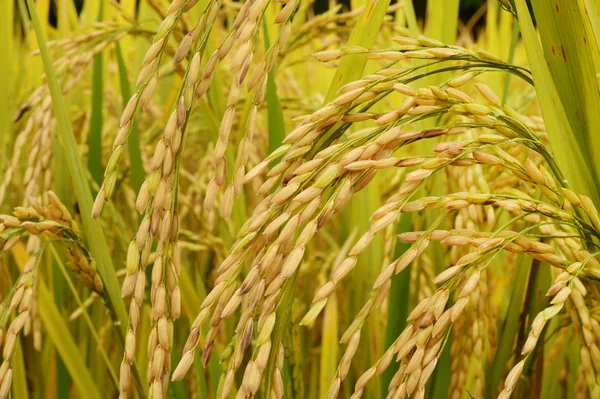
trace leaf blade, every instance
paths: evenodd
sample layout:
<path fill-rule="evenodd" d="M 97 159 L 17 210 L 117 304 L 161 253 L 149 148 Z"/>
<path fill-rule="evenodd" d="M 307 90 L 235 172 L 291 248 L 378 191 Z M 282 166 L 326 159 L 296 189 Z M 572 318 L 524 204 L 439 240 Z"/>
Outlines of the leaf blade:
<path fill-rule="evenodd" d="M 38 281 L 39 307 L 39 313 L 46 329 L 47 334 L 53 342 L 64 363 L 72 378 L 73 383 L 76 385 L 82 396 L 92 399 L 100 399 L 102 398 L 92 377 L 84 361 L 81 356 L 80 351 L 60 314 L 48 289 L 42 281 Z"/>
<path fill-rule="evenodd" d="M 537 92 L 541 110 L 552 146 L 560 150 L 554 152 L 558 164 L 567 177 L 569 183 L 576 191 L 593 197 L 596 201 L 598 200 L 591 168 L 586 161 L 586 157 L 573 131 L 549 70 L 544 60 L 544 55 L 525 0 L 515 0 L 515 4 L 520 23 L 521 31 Z"/>
<path fill-rule="evenodd" d="M 104 87 L 103 76 L 103 55 L 100 51 L 94 58 L 92 76 L 91 118 L 90 123 L 88 158 L 88 168 L 92 177 L 97 184 L 101 185 L 103 176 L 102 155 L 103 103 L 103 91 Z M 103 21 L 103 2 L 100 2 L 98 12 L 98 22 Z"/>
<path fill-rule="evenodd" d="M 556 0 L 552 2 L 541 0 L 533 0 L 532 3 L 547 65 L 574 135 L 588 163 L 592 165 L 591 169 L 595 172 L 594 182 L 598 184 L 598 176 L 600 172 L 600 162 L 592 152 L 594 148 L 600 148 L 600 135 L 595 134 L 595 130 L 600 124 L 600 95 L 594 62 L 594 58 L 598 59 L 598 48 L 594 45 L 595 37 L 588 37 L 585 24 L 584 12 L 579 4 L 570 0 Z"/>
<path fill-rule="evenodd" d="M 104 234 L 99 222 L 93 221 L 91 216 L 92 204 L 92 198 L 89 183 L 86 179 L 82 161 L 78 151 L 71 124 L 64 106 L 61 92 L 53 65 L 45 35 L 33 0 L 26 0 L 32 19 L 32 24 L 36 33 L 54 109 L 59 137 L 69 169 L 70 173 L 73 178 L 74 190 L 81 212 L 84 233 L 90 247 L 90 251 L 97 263 L 99 272 L 106 287 L 111 306 L 120 324 L 121 338 L 125 336 L 128 323 L 127 313 L 122 299 L 116 274 Z"/>
<path fill-rule="evenodd" d="M 371 48 L 380 29 L 383 23 L 383 19 L 391 0 L 383 0 L 370 2 L 363 11 L 357 24 L 354 28 L 346 45 L 349 46 L 357 46 L 365 48 Z M 338 89 L 345 84 L 360 78 L 366 64 L 367 60 L 363 55 L 347 55 L 342 58 L 337 69 L 326 97 L 325 103 L 330 102 L 335 96 Z"/>

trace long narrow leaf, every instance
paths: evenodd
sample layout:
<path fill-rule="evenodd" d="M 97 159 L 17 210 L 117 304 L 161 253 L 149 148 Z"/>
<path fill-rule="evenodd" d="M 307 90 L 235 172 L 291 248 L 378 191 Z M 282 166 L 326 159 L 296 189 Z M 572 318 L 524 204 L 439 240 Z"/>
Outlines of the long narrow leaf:
<path fill-rule="evenodd" d="M 408 315 L 409 308 L 410 286 L 410 266 L 400 273 L 395 275 L 392 279 L 392 283 L 389 296 L 389 305 L 390 309 L 388 313 L 387 322 L 385 348 L 390 347 L 406 326 L 406 319 Z M 394 361 L 382 375 L 382 386 L 387 388 L 394 375 L 399 368 L 399 364 Z M 412 219 L 410 214 L 404 214 L 401 220 L 399 228 L 399 233 L 412 231 Z M 410 244 L 399 242 L 396 245 L 394 256 L 397 260 L 406 251 L 410 248 Z M 387 397 L 387 392 L 382 392 L 382 398 Z"/>
<path fill-rule="evenodd" d="M 600 2 L 592 0 L 583 0 L 585 7 L 585 13 L 590 23 L 591 29 L 595 39 L 595 46 L 598 47 L 600 40 Z"/>
<path fill-rule="evenodd" d="M 404 10 L 410 34 L 413 37 L 417 37 L 419 34 L 419 29 L 416 16 L 414 9 L 412 0 L 401 0 L 404 6 Z"/>
<path fill-rule="evenodd" d="M 12 384 L 13 396 L 20 399 L 28 399 L 29 397 L 28 387 L 24 362 L 23 349 L 22 347 L 19 347 L 16 352 L 13 362 L 13 380 Z"/>
<path fill-rule="evenodd" d="M 391 0 L 371 1 L 363 11 L 360 18 L 351 35 L 346 46 L 357 46 L 369 49 L 373 44 L 381 28 L 386 11 Z M 356 80 L 360 78 L 366 64 L 367 59 L 361 55 L 349 55 L 342 58 L 333 79 L 326 97 L 326 102 L 331 101 L 340 87 L 349 82 Z"/>
<path fill-rule="evenodd" d="M 82 357 L 79 349 L 68 329 L 61 315 L 52 298 L 52 294 L 48 290 L 44 283 L 38 281 L 39 307 L 39 312 L 45 327 L 45 330 L 56 347 L 72 378 L 73 382 L 77 387 L 82 397 L 93 399 L 99 399 L 103 397 L 99 392 L 97 388 L 94 380 L 90 374 Z"/>
<path fill-rule="evenodd" d="M 339 338 L 338 327 L 339 321 L 337 296 L 334 292 L 328 300 L 324 312 L 322 329 L 320 367 L 319 378 L 319 386 L 320 390 L 319 397 L 326 397 L 331 383 L 334 380 L 338 362 Z"/>
<path fill-rule="evenodd" d="M 94 57 L 93 68 L 91 110 L 91 116 L 89 137 L 88 160 L 88 168 L 92 177 L 98 185 L 101 185 L 103 173 L 102 160 L 102 153 L 103 105 L 103 91 L 104 87 L 103 78 L 103 55 L 101 51 Z M 98 12 L 98 22 L 101 22 L 103 18 L 103 2 L 100 2 Z"/>
<path fill-rule="evenodd" d="M 532 265 L 531 276 L 526 299 L 522 313 L 523 323 L 521 334 L 517 343 L 517 349 L 522 348 L 528 335 L 530 328 L 530 323 L 543 309 L 549 305 L 549 299 L 545 295 L 546 290 L 552 283 L 552 279 L 550 275 L 550 270 L 547 264 L 541 264 L 535 259 Z M 523 373 L 525 381 L 517 386 L 516 395 L 518 397 L 524 396 L 528 393 L 533 397 L 539 397 L 539 393 L 535 393 L 540 387 L 538 379 L 534 374 L 538 365 L 536 359 L 540 355 L 543 361 L 543 353 L 546 329 L 541 334 L 538 342 L 532 354 L 529 358 L 525 365 Z"/>
<path fill-rule="evenodd" d="M 580 2 L 569 0 L 556 0 L 551 2 L 544 0 L 532 0 L 534 10 L 546 61 L 559 96 L 572 129 L 574 137 L 595 174 L 594 179 L 595 187 L 598 188 L 600 172 L 600 162 L 593 150 L 600 148 L 600 137 L 597 133 L 597 128 L 600 124 L 600 95 L 594 59 L 598 59 L 598 50 L 593 36 L 589 38 L 585 25 L 584 13 Z"/>
<path fill-rule="evenodd" d="M 376 275 L 375 268 L 381 266 L 381 251 L 382 237 L 376 237 L 364 253 L 363 258 L 354 271 L 355 278 L 352 283 L 353 295 L 350 309 L 353 314 L 357 313 L 369 294 L 369 287 Z M 370 214 L 380 205 L 380 195 L 377 177 L 372 183 L 360 192 L 355 194 L 344 211 L 343 218 L 346 236 L 357 226 L 361 232 L 368 230 Z M 348 46 L 357 46 L 369 49 L 373 45 L 382 25 L 390 0 L 385 0 L 374 2 L 367 2 L 363 11 L 346 44 Z M 360 79 L 368 60 L 362 55 L 347 55 L 341 60 L 329 88 L 325 101 L 326 104 L 333 99 L 341 86 L 347 83 Z M 361 363 L 368 364 L 373 363 L 378 344 L 376 331 L 378 320 L 374 317 L 369 320 L 365 329 L 364 347 L 369 349 L 360 350 L 356 360 Z M 373 391 L 378 393 L 379 381 L 373 381 Z M 368 263 L 363 260 L 368 258 Z"/>
<path fill-rule="evenodd" d="M 593 170 L 587 162 L 586 152 L 580 145 L 581 140 L 578 140 L 571 126 L 553 79 L 545 60 L 544 55 L 525 0 L 515 0 L 516 8 L 518 15 L 523 38 L 534 80 L 542 113 L 553 148 L 559 149 L 555 154 L 558 164 L 566 176 L 570 185 L 577 191 L 589 195 L 598 201 Z"/>
<path fill-rule="evenodd" d="M 508 361 L 512 355 L 518 330 L 520 313 L 530 273 L 531 268 L 524 258 L 521 258 L 518 263 L 513 286 L 510 296 L 510 301 L 502 325 L 498 326 L 502 333 L 499 338 L 499 341 L 493 363 L 486 374 L 486 398 L 492 398 L 496 394 L 496 390 L 507 368 Z"/>
<path fill-rule="evenodd" d="M 0 0 L 0 6 L 2 11 L 0 14 L 0 50 L 4 59 L 0 64 L 0 104 L 0 131 L 5 132 L 11 131 L 12 123 L 12 118 L 9 111 L 13 108 L 11 103 L 12 95 L 12 87 L 14 80 L 14 66 L 16 53 L 13 48 L 13 37 L 14 1 L 10 0 Z M 5 154 L 10 138 L 10 134 L 2 134 L 0 137 L 0 154 Z M 4 156 L 0 156 L 0 170 L 4 170 Z"/>
<path fill-rule="evenodd" d="M 27 0 L 28 7 L 32 18 L 32 24 L 36 33 L 46 74 L 47 82 L 52 99 L 54 111 L 57 122 L 57 130 L 73 181 L 75 194 L 81 211 L 85 236 L 89 244 L 91 253 L 97 263 L 99 272 L 105 284 L 111 306 L 120 325 L 123 338 L 127 328 L 127 313 L 120 293 L 119 286 L 109 250 L 103 232 L 98 221 L 93 221 L 91 216 L 92 204 L 92 197 L 89 184 L 86 178 L 81 159 L 79 155 L 71 124 L 64 106 L 60 88 L 57 80 L 49 50 L 36 8 L 33 0 Z"/>
<path fill-rule="evenodd" d="M 447 44 L 453 44 L 456 39 L 457 29 L 458 23 L 459 0 L 429 0 L 427 7 L 427 24 L 425 28 L 425 35 L 432 38 L 440 40 Z"/>
<path fill-rule="evenodd" d="M 93 399 L 102 399 L 94 380 L 90 374 L 85 362 L 81 356 L 81 352 L 74 340 L 59 310 L 54 301 L 53 295 L 49 290 L 44 281 L 37 280 L 38 305 L 39 313 L 47 333 L 62 359 L 82 397 Z M 20 270 L 22 270 L 29 257 L 23 243 L 19 243 L 12 250 L 14 258 Z M 17 395 L 18 398 L 24 397 Z"/>
<path fill-rule="evenodd" d="M 277 86 L 275 80 L 276 67 L 275 66 L 268 72 L 267 79 L 267 105 L 268 117 L 269 139 L 269 153 L 271 153 L 281 145 L 286 133 L 282 107 L 277 92 Z M 267 27 L 266 20 L 263 27 L 264 35 L 265 52 L 270 46 L 270 41 Z"/>

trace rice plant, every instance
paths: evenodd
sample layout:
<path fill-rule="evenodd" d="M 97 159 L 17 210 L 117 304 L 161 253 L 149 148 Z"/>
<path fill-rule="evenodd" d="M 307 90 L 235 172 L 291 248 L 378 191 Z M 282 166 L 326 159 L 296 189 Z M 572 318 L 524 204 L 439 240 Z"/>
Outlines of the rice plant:
<path fill-rule="evenodd" d="M 0 65 L 0 168 L 0 271 L 0 398 L 392 398 L 600 398 L 600 218 L 597 207 L 600 202 L 600 139 L 593 129 L 600 124 L 598 5 L 590 0 L 487 0 L 468 22 L 458 17 L 465 0 L 429 0 L 422 16 L 411 0 L 331 2 L 322 14 L 312 0 L 179 0 L 63 1 L 5 0 L 0 24 L 4 60 Z"/>

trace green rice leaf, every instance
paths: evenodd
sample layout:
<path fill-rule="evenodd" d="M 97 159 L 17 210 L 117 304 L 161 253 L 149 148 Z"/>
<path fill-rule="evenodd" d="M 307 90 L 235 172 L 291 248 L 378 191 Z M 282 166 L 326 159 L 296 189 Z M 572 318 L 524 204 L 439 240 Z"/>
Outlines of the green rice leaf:
<path fill-rule="evenodd" d="M 74 384 L 82 397 L 93 399 L 99 399 L 103 397 L 99 392 L 94 380 L 90 374 L 81 353 L 59 311 L 54 302 L 52 295 L 43 282 L 38 281 L 39 309 L 39 313 L 44 324 L 45 330 L 55 346 L 71 376 Z"/>
<path fill-rule="evenodd" d="M 600 94 L 594 61 L 599 56 L 595 38 L 588 35 L 585 24 L 585 9 L 580 2 L 575 2 L 571 0 L 556 0 L 551 2 L 544 0 L 533 0 L 532 3 L 544 52 L 544 56 L 558 94 L 578 145 L 581 149 L 586 161 L 594 173 L 593 180 L 597 191 L 600 173 L 600 161 L 594 151 L 600 148 L 600 137 L 597 133 L 597 129 L 600 124 Z M 556 152 L 560 149 L 555 147 Z"/>
<path fill-rule="evenodd" d="M 319 397 L 326 397 L 331 383 L 335 379 L 338 363 L 339 339 L 338 330 L 339 320 L 338 301 L 335 291 L 329 298 L 325 307 L 324 311 L 321 335 L 321 354 L 320 358 L 319 389 L 320 387 Z"/>
<path fill-rule="evenodd" d="M 392 277 L 392 283 L 389 296 L 389 309 L 387 320 L 385 348 L 389 348 L 404 329 L 406 326 L 406 320 L 409 310 L 410 286 L 410 265 L 406 269 Z M 382 387 L 387 387 L 399 367 L 398 362 L 393 362 L 382 375 L 382 379 L 381 383 Z M 404 214 L 401 219 L 398 231 L 400 233 L 412 231 L 412 218 L 410 214 Z M 395 249 L 394 258 L 396 259 L 410 248 L 410 244 L 398 242 Z M 382 398 L 387 397 L 387 392 L 382 392 Z"/>
<path fill-rule="evenodd" d="M 14 10 L 14 1 L 2 1 L 2 11 L 0 14 L 0 51 L 4 54 L 2 63 L 0 62 L 0 92 L 0 131 L 9 133 L 12 129 L 12 117 L 11 112 L 14 108 L 12 103 L 13 95 L 13 87 L 16 58 L 17 53 L 14 50 L 13 45 L 14 31 L 13 33 Z M 0 154 L 5 154 L 11 137 L 11 134 L 0 134 Z M 0 156 L 0 170 L 4 171 L 5 156 Z"/>
<path fill-rule="evenodd" d="M 416 16 L 414 9 L 412 0 L 401 0 L 404 6 L 404 10 L 410 34 L 414 38 L 418 37 L 419 33 L 419 29 Z"/>
<path fill-rule="evenodd" d="M 502 325 L 497 326 L 502 333 L 499 337 L 500 338 L 493 362 L 486 373 L 486 398 L 490 398 L 495 397 L 496 391 L 503 377 L 507 371 L 509 360 L 513 356 L 516 338 L 518 333 L 520 316 L 522 307 L 531 270 L 531 262 L 530 260 L 520 256 L 510 295 L 510 301 Z"/>
<path fill-rule="evenodd" d="M 455 44 L 458 26 L 459 0 L 429 0 L 427 6 L 427 14 L 425 30 L 425 36 L 438 40 L 446 44 Z M 445 73 L 438 73 L 427 77 L 426 82 L 430 85 L 436 85 L 451 78 L 451 72 Z M 433 68 L 426 68 L 425 71 L 431 71 Z"/>
<path fill-rule="evenodd" d="M 512 31 L 510 48 L 509 53 L 508 63 L 513 64 L 515 55 L 519 41 L 520 33 L 520 29 L 518 21 L 515 21 L 513 25 L 513 29 Z M 505 104 L 507 100 L 509 92 L 510 86 L 513 74 L 507 72 L 506 74 L 505 81 L 502 98 L 502 103 Z"/>
<path fill-rule="evenodd" d="M 522 328 L 517 345 L 517 350 L 520 351 L 524 344 L 528 336 L 531 326 L 531 322 L 537 315 L 540 312 L 549 305 L 550 300 L 545 295 L 548 287 L 552 285 L 552 280 L 549 265 L 543 264 L 535 259 L 532 265 L 531 276 L 527 293 L 527 297 L 522 312 Z M 528 393 L 533 397 L 540 397 L 537 391 L 541 388 L 539 375 L 535 374 L 541 370 L 536 370 L 539 365 L 539 360 L 538 356 L 543 356 L 547 330 L 545 328 L 540 335 L 537 345 L 525 364 L 523 372 L 523 382 L 517 385 L 516 393 L 516 397 L 525 397 Z"/>
<path fill-rule="evenodd" d="M 375 277 L 375 268 L 381 266 L 381 253 L 382 237 L 376 237 L 364 253 L 354 271 L 352 285 L 354 294 L 350 303 L 350 312 L 355 315 L 360 309 L 370 291 L 370 285 Z M 370 213 L 380 205 L 380 195 L 377 177 L 364 189 L 360 192 L 355 194 L 344 211 L 343 216 L 344 233 L 346 237 L 357 226 L 362 233 L 368 229 Z M 370 49 L 380 31 L 390 0 L 385 0 L 374 2 L 367 2 L 364 9 L 345 46 L 350 47 L 358 46 L 363 48 Z M 339 88 L 347 83 L 360 79 L 368 60 L 362 55 L 346 55 L 341 59 L 325 99 L 324 104 L 334 99 Z M 376 329 L 378 321 L 374 318 L 370 318 L 364 329 L 364 350 L 359 350 L 356 361 L 362 364 L 371 364 L 374 360 L 375 355 L 374 350 L 377 346 L 377 338 Z M 374 381 L 372 389 L 375 393 L 379 388 L 379 381 Z"/>
<path fill-rule="evenodd" d="M 451 381 L 452 374 L 451 372 L 452 358 L 451 354 L 452 342 L 452 337 L 450 336 L 445 344 L 436 366 L 436 369 L 430 381 L 430 385 L 433 385 L 432 394 L 431 398 L 437 398 L 448 397 L 448 393 Z"/>
<path fill-rule="evenodd" d="M 89 245 L 91 253 L 98 265 L 98 269 L 106 288 L 111 307 L 115 314 L 116 319 L 120 322 L 121 338 L 124 338 L 128 323 L 127 313 L 121 295 L 114 267 L 112 263 L 112 256 L 108 249 L 105 237 L 99 221 L 93 221 L 91 216 L 92 204 L 92 197 L 89 183 L 85 176 L 85 171 L 80 157 L 70 121 L 64 106 L 61 92 L 55 72 L 43 29 L 33 0 L 28 0 L 27 4 L 32 18 L 32 24 L 36 33 L 43 62 L 49 89 L 57 122 L 57 130 L 59 137 L 74 185 L 74 190 L 81 213 L 84 233 Z"/>
<path fill-rule="evenodd" d="M 595 39 L 594 43 L 589 43 L 597 48 L 599 47 L 600 41 L 600 2 L 595 1 L 591 0 L 583 0 L 582 14 L 589 24 L 588 29 L 591 34 Z M 598 72 L 598 59 L 596 59 L 596 69 Z"/>
<path fill-rule="evenodd" d="M 553 332 L 553 334 L 547 334 L 547 338 L 546 345 L 544 347 L 545 352 L 544 357 L 548 359 L 547 364 L 543 371 L 541 398 L 556 399 L 564 397 L 568 397 L 562 389 L 556 389 L 556 385 L 555 382 L 560 378 L 560 374 L 566 361 L 568 345 L 561 345 L 560 334 L 556 333 L 559 322 L 556 320 L 552 320 L 547 327 L 548 333 Z M 560 345 L 562 346 L 556 355 L 556 349 Z"/>
<path fill-rule="evenodd" d="M 276 67 L 275 65 L 268 73 L 267 80 L 267 110 L 268 118 L 269 140 L 269 153 L 271 153 L 281 145 L 286 135 L 285 126 L 282 107 L 277 92 L 277 85 L 275 81 Z M 263 26 L 265 51 L 271 46 L 266 21 L 264 20 Z"/>
<path fill-rule="evenodd" d="M 25 399 L 29 399 L 29 394 L 27 380 L 27 375 L 24 364 L 23 348 L 20 344 L 17 348 L 15 355 L 13 359 L 13 373 L 12 390 L 14 398 Z"/>
<path fill-rule="evenodd" d="M 456 39 L 459 17 L 458 19 L 459 4 L 460 0 L 429 0 L 427 6 L 427 23 L 425 29 L 425 35 L 428 37 L 440 40 L 447 44 L 453 44 Z"/>
<path fill-rule="evenodd" d="M 346 46 L 357 46 L 369 49 L 371 48 L 381 28 L 386 11 L 390 3 L 390 0 L 383 0 L 368 3 L 363 11 L 359 20 L 353 30 Z M 326 97 L 325 103 L 330 102 L 335 96 L 338 89 L 345 84 L 360 79 L 367 61 L 366 57 L 362 55 L 347 55 L 342 58 L 337 69 Z"/>
<path fill-rule="evenodd" d="M 544 57 L 544 53 L 527 7 L 525 0 L 515 0 L 516 9 L 518 14 L 523 38 L 534 80 L 542 113 L 558 164 L 566 176 L 569 185 L 579 192 L 592 196 L 597 202 L 598 198 L 592 166 L 588 161 L 587 150 L 581 147 L 584 140 L 582 131 L 575 132 L 572 127 L 562 101 Z"/>
<path fill-rule="evenodd" d="M 102 183 L 103 174 L 102 159 L 102 152 L 103 104 L 103 90 L 104 86 L 103 79 L 103 55 L 101 51 L 94 57 L 93 68 L 91 110 L 91 114 L 89 138 L 88 159 L 88 168 L 92 177 L 100 187 Z M 98 22 L 103 21 L 103 2 L 100 2 L 98 12 Z"/>

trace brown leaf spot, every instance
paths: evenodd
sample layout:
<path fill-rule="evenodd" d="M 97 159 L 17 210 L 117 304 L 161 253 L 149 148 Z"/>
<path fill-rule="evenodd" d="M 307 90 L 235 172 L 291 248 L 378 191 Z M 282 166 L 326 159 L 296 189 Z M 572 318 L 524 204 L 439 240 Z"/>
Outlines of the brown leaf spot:
<path fill-rule="evenodd" d="M 585 34 L 583 37 L 584 44 L 586 45 L 588 44 L 587 37 Z"/>
<path fill-rule="evenodd" d="M 563 60 L 566 62 L 567 61 L 566 59 L 566 55 L 565 50 L 562 44 L 561 43 L 561 48 Z"/>
<path fill-rule="evenodd" d="M 551 44 L 551 50 L 554 56 L 556 56 L 556 50 L 553 44 Z"/>
<path fill-rule="evenodd" d="M 561 11 L 560 10 L 558 3 L 556 3 L 555 6 L 557 12 Z"/>

